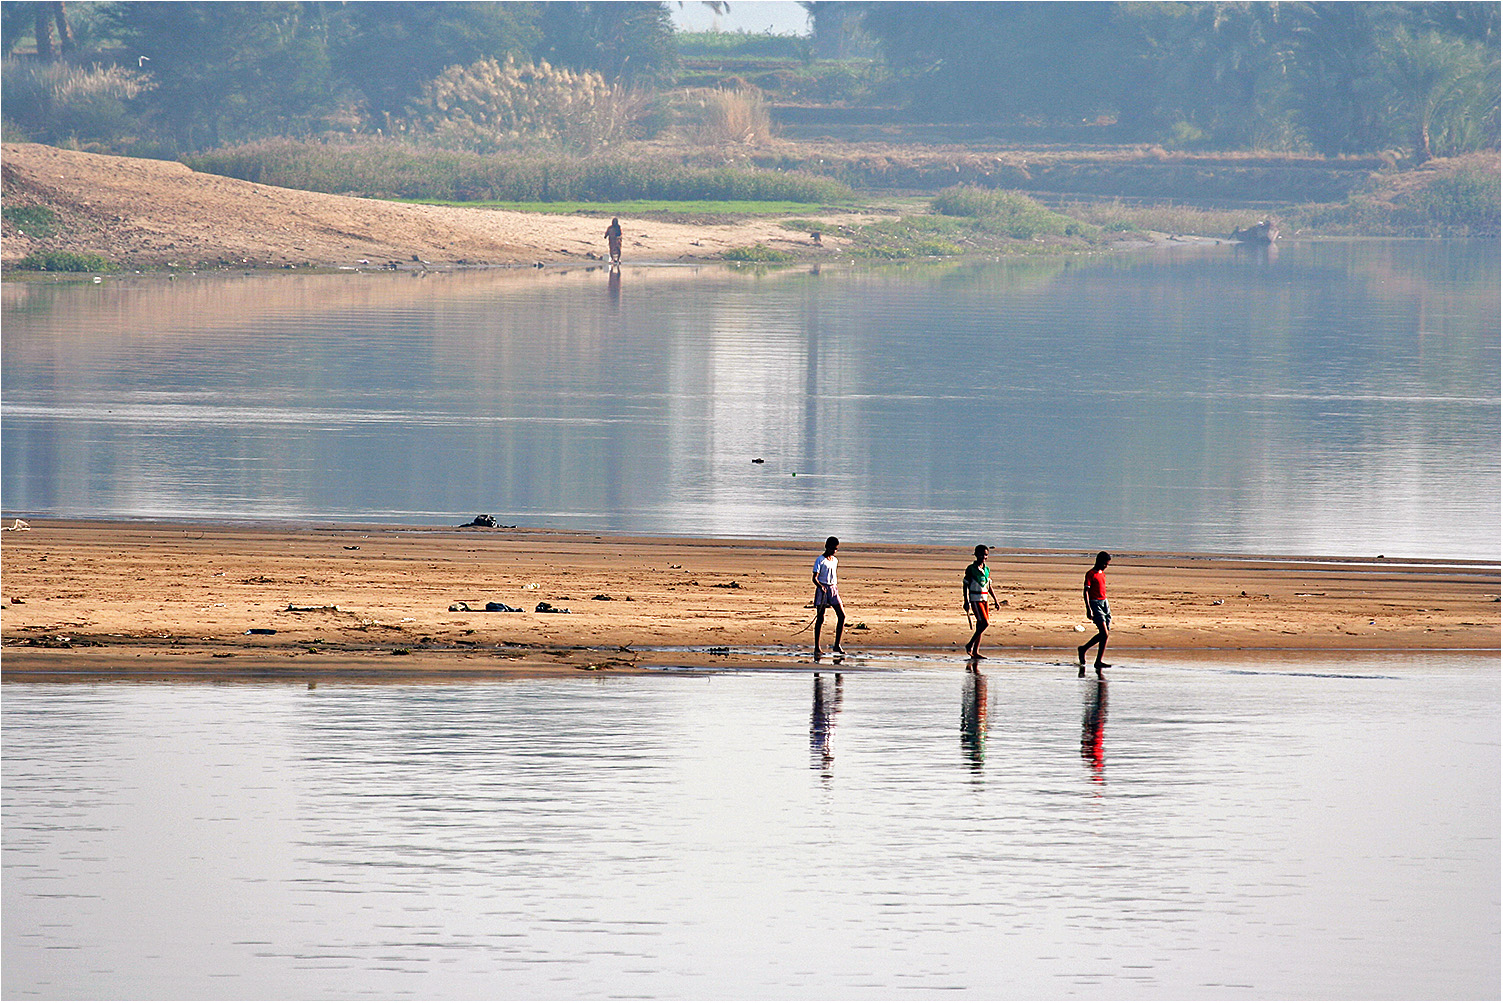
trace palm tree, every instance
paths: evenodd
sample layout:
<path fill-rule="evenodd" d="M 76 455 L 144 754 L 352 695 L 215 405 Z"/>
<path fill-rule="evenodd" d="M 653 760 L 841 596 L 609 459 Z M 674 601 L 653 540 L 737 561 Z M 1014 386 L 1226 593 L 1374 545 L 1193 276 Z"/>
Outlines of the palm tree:
<path fill-rule="evenodd" d="M 1422 163 L 1432 158 L 1432 131 L 1445 115 L 1467 113 L 1489 78 L 1487 61 L 1482 55 L 1479 45 L 1432 31 L 1414 32 L 1399 28 L 1384 47 L 1386 75 L 1398 115 L 1408 120 L 1416 162 Z"/>

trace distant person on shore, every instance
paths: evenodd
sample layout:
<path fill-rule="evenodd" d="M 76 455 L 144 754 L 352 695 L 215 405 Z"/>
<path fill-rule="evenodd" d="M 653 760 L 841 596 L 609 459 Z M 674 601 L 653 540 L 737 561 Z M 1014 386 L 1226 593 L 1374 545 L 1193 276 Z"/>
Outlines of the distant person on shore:
<path fill-rule="evenodd" d="M 990 571 L 986 563 L 989 549 L 986 545 L 977 545 L 974 549 L 975 560 L 965 569 L 963 581 L 964 607 L 968 612 L 974 611 L 976 622 L 975 630 L 965 648 L 971 661 L 986 658 L 979 652 L 979 642 L 983 633 L 989 627 L 989 613 L 988 596 L 993 605 L 997 600 L 989 582 Z"/>
<path fill-rule="evenodd" d="M 622 251 L 622 230 L 618 218 L 613 217 L 611 223 L 606 229 L 604 234 L 608 242 L 610 263 L 619 267 Z"/>
<path fill-rule="evenodd" d="M 827 609 L 834 608 L 836 616 L 834 642 L 830 650 L 836 654 L 844 654 L 841 642 L 846 616 L 837 590 L 837 559 L 835 555 L 839 545 L 839 539 L 831 535 L 826 542 L 824 552 L 815 562 L 813 570 L 813 580 L 815 587 L 814 603 L 816 611 L 814 623 L 814 657 L 819 658 L 823 653 L 820 644 L 820 637 Z"/>
<path fill-rule="evenodd" d="M 1097 634 L 1077 649 L 1080 678 L 1085 676 L 1085 657 L 1091 647 L 1099 644 L 1094 666 L 1099 678 L 1103 669 L 1111 667 L 1104 659 L 1109 632 L 1111 614 L 1106 595 L 1104 575 L 1112 556 L 1104 550 L 1097 554 L 1094 566 L 1085 576 L 1083 592 L 1088 617 L 1097 626 Z"/>

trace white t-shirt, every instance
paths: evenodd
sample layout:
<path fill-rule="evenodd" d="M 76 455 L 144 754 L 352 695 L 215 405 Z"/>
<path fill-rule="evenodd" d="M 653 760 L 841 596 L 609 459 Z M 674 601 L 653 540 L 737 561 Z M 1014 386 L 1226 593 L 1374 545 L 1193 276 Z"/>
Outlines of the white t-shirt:
<path fill-rule="evenodd" d="M 814 574 L 816 582 L 821 585 L 828 587 L 836 587 L 837 560 L 836 556 L 828 556 L 822 555 L 814 562 Z"/>

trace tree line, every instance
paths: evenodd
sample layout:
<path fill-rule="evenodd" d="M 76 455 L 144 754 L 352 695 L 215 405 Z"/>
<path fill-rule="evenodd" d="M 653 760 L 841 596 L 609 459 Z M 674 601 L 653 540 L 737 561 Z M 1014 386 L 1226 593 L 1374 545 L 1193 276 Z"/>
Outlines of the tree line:
<path fill-rule="evenodd" d="M 1327 154 L 1362 153 L 1401 147 L 1422 161 L 1435 154 L 1497 147 L 1499 127 L 1499 4 L 1482 2 L 938 3 L 862 3 L 861 29 L 876 38 L 906 102 L 935 116 L 958 107 L 992 120 L 1111 121 L 1123 137 L 1203 142 L 1224 149 L 1310 149 Z"/>
<path fill-rule="evenodd" d="M 1486 2 L 901 3 L 817 0 L 807 3 L 815 53 L 872 52 L 883 70 L 877 99 L 916 119 L 1060 126 L 1090 124 L 1119 141 L 1343 154 L 1397 149 L 1419 160 L 1499 145 L 1499 4 Z M 508 80 L 507 64 L 547 64 L 645 94 L 672 86 L 680 66 L 669 5 L 663 2 L 25 2 L 9 0 L 0 5 L 5 64 L 3 110 L 8 130 L 39 140 L 179 154 L 274 136 L 387 135 L 404 127 L 441 78 L 455 79 L 455 68 L 495 66 L 479 76 Z M 642 131 L 654 128 L 653 105 L 618 101 L 612 108 L 635 108 Z"/>
<path fill-rule="evenodd" d="M 121 88 L 121 112 L 140 116 L 142 125 L 179 152 L 277 135 L 304 136 L 330 131 L 386 132 L 448 67 L 486 60 L 545 60 L 631 83 L 652 85 L 671 81 L 677 58 L 669 9 L 659 2 L 157 2 L 59 3 L 5 2 L 0 30 L 8 63 L 24 38 L 35 40 L 35 61 L 91 68 L 134 83 L 134 88 Z M 5 89 L 6 118 L 46 109 L 19 108 L 31 94 Z M 20 121 L 23 131 L 40 115 Z"/>

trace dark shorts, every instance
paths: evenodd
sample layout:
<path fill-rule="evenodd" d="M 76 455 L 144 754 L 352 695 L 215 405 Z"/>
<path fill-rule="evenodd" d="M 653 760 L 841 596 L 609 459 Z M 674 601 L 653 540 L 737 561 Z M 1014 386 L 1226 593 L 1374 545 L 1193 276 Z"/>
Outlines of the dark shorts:
<path fill-rule="evenodd" d="M 1107 600 L 1103 599 L 1099 600 L 1088 600 L 1088 610 L 1090 619 L 1101 629 L 1108 629 L 1111 621 L 1111 613 Z"/>
<path fill-rule="evenodd" d="M 820 609 L 828 607 L 843 607 L 836 587 L 832 586 L 828 588 L 817 587 L 814 599 L 815 608 Z"/>

